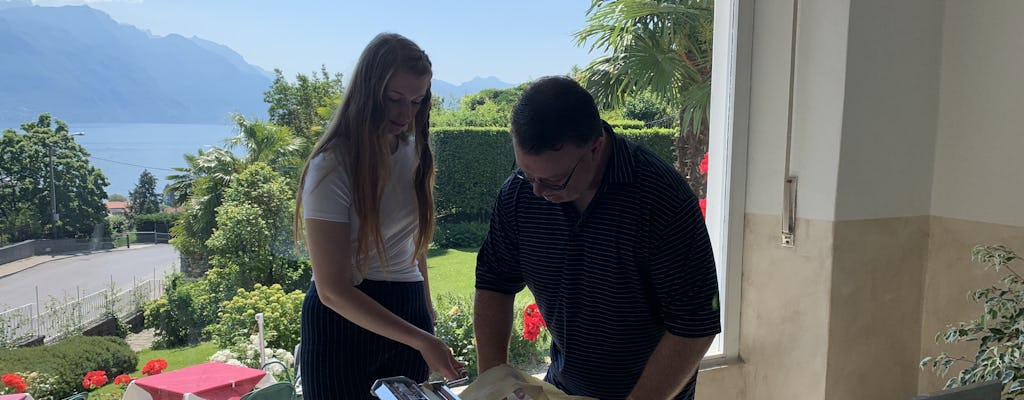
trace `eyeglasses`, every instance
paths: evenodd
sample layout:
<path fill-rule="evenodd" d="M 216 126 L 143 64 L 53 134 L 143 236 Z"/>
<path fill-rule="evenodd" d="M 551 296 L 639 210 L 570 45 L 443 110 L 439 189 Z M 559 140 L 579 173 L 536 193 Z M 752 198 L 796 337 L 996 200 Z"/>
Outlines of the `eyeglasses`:
<path fill-rule="evenodd" d="M 534 185 L 539 185 L 544 188 L 553 191 L 561 191 L 566 189 L 572 178 L 576 169 L 587 153 L 584 153 L 573 166 L 565 180 L 560 184 L 554 184 L 541 181 L 540 180 L 528 177 L 524 172 L 513 163 L 514 174 L 517 178 L 522 179 Z"/>

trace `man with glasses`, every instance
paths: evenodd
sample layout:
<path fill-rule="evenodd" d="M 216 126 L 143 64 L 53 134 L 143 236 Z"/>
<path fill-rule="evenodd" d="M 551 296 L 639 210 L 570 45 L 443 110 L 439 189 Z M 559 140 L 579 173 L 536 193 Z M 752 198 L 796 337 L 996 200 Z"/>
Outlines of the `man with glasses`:
<path fill-rule="evenodd" d="M 576 82 L 566 77 L 544 77 L 526 89 L 512 111 L 511 126 L 517 168 L 501 188 L 494 207 L 489 233 L 478 255 L 474 320 L 480 372 L 507 362 L 515 294 L 529 286 L 552 336 L 550 365 L 545 380 L 569 394 L 608 399 L 693 399 L 698 364 L 720 329 L 717 278 L 711 246 L 697 200 L 682 177 L 671 166 L 650 151 L 619 136 L 600 117 L 591 95 Z"/>

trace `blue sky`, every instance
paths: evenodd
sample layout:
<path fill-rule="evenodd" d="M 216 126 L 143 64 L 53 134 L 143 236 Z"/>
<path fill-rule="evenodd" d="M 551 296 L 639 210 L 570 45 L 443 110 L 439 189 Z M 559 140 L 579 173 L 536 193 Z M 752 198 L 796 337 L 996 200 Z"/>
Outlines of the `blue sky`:
<path fill-rule="evenodd" d="M 538 0 L 482 1 L 431 0 L 423 1 L 371 0 L 358 1 L 332 0 L 33 0 L 35 4 L 44 6 L 85 4 L 104 11 L 120 22 L 130 24 L 158 35 L 173 33 L 199 37 L 227 45 L 244 56 L 251 63 L 269 70 L 280 67 L 288 77 L 318 70 L 323 63 L 332 72 L 348 74 L 365 44 L 377 33 L 387 31 L 400 33 L 414 40 L 430 55 L 434 65 L 435 78 L 458 84 L 478 76 L 495 76 L 506 82 L 518 83 L 546 75 L 567 73 L 573 65 L 584 65 L 596 56 L 583 47 L 576 47 L 571 35 L 583 26 L 590 0 Z"/>

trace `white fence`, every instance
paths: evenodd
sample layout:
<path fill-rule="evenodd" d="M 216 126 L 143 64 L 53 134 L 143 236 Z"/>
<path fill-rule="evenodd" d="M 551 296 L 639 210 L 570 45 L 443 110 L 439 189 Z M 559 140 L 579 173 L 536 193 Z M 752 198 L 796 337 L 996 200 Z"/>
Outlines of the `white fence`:
<path fill-rule="evenodd" d="M 163 295 L 164 280 L 149 279 L 134 284 L 128 289 L 118 291 L 112 282 L 109 288 L 71 300 L 52 300 L 41 313 L 39 305 L 30 303 L 0 313 L 0 347 L 7 347 L 28 338 L 43 336 L 46 342 L 56 341 L 70 333 L 80 332 L 87 326 L 111 314 L 123 318 L 127 317 L 142 309 L 146 302 L 157 299 Z"/>

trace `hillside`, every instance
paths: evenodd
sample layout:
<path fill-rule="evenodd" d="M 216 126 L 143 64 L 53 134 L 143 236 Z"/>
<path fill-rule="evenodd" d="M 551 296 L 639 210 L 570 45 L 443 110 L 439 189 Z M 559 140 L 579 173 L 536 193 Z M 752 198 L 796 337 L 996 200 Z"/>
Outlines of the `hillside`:
<path fill-rule="evenodd" d="M 39 112 L 50 112 L 64 120 L 84 122 L 220 123 L 233 111 L 248 115 L 266 116 L 262 93 L 271 85 L 272 77 L 268 72 L 245 62 L 241 55 L 222 45 L 198 38 L 187 38 L 179 35 L 153 36 L 135 27 L 118 23 L 103 12 L 84 6 L 47 7 L 25 6 L 23 2 L 5 2 L 0 11 L 0 76 L 0 121 L 25 121 L 34 119 Z"/>

